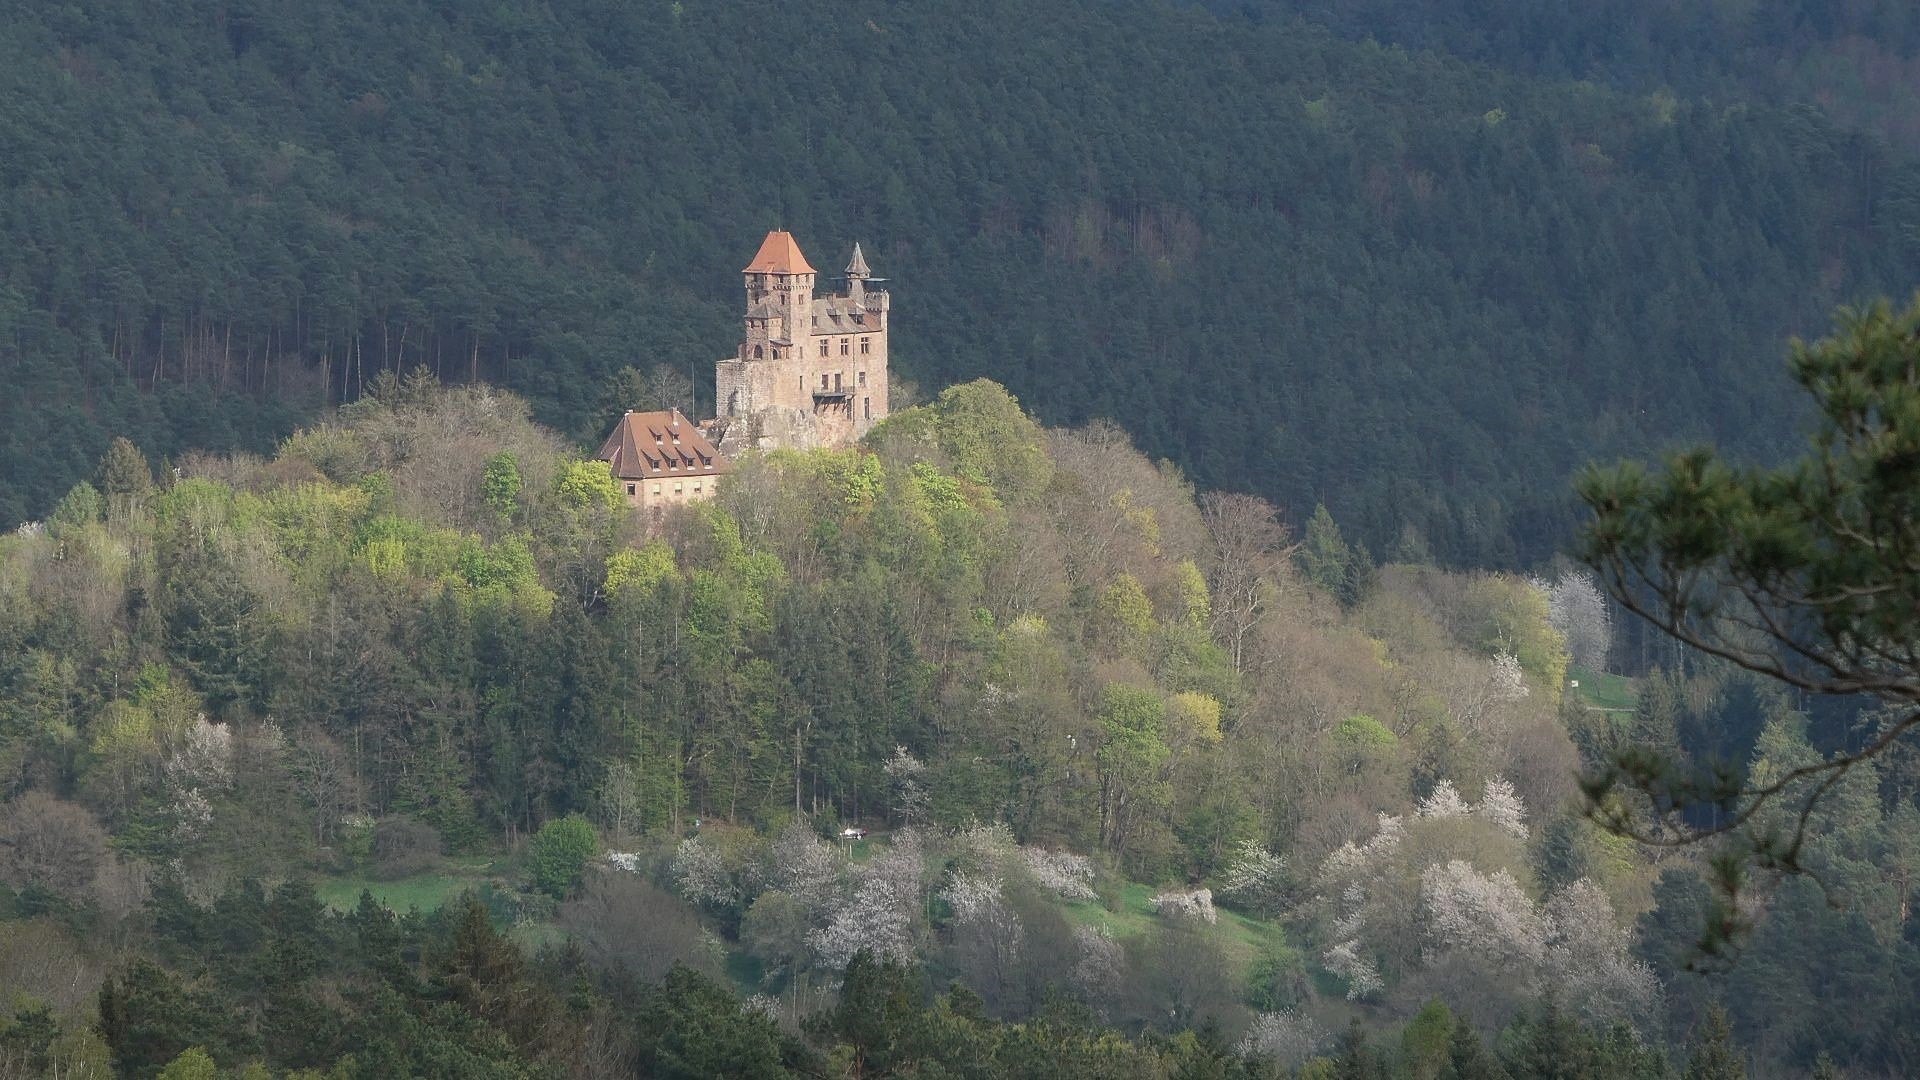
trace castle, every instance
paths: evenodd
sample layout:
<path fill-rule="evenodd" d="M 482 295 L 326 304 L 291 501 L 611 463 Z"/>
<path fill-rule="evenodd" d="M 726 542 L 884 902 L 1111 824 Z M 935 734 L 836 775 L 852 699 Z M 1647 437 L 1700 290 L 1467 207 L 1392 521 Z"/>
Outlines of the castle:
<path fill-rule="evenodd" d="M 878 288 L 857 242 L 844 273 L 848 290 L 843 294 L 814 295 L 816 271 L 788 231 L 770 232 L 745 270 L 746 303 L 743 337 L 734 355 L 716 362 L 717 417 L 694 425 L 676 410 L 626 413 L 596 455 L 610 467 L 630 506 L 659 513 L 664 507 L 712 497 L 718 477 L 732 469 L 727 457 L 752 449 L 838 447 L 851 444 L 889 414 L 887 381 L 889 294 Z"/>
<path fill-rule="evenodd" d="M 816 271 L 788 231 L 771 231 L 744 271 L 746 296 L 745 332 L 735 354 L 716 363 L 717 443 L 728 455 L 755 448 L 803 448 L 844 446 L 858 439 L 888 414 L 887 376 L 890 297 L 885 290 L 869 287 L 874 280 L 857 243 L 844 273 L 848 289 L 844 294 L 815 296 Z"/>

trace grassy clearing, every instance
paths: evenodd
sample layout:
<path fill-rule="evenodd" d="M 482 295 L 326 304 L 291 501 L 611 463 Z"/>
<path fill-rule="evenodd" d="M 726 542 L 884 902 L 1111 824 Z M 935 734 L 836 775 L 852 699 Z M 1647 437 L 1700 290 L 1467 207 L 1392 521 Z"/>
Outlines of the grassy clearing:
<path fill-rule="evenodd" d="M 1284 932 L 1277 923 L 1253 918 L 1217 907 L 1218 921 L 1204 932 L 1219 948 L 1230 970 L 1237 973 L 1239 982 L 1246 982 L 1261 964 L 1272 964 L 1293 954 Z M 1134 883 L 1122 887 L 1114 897 L 1111 910 L 1096 900 L 1061 904 L 1061 910 L 1074 924 L 1101 927 L 1117 940 L 1124 941 L 1142 936 L 1154 929 L 1160 919 L 1149 903 L 1156 890 L 1146 885 Z"/>
<path fill-rule="evenodd" d="M 1149 930 L 1157 917 L 1148 902 L 1155 891 L 1146 885 L 1131 883 L 1121 888 L 1111 910 L 1098 901 L 1080 901 L 1064 903 L 1060 907 L 1070 921 L 1078 925 L 1087 925 L 1103 929 L 1116 939 L 1125 939 L 1137 936 Z"/>
<path fill-rule="evenodd" d="M 366 878 L 347 876 L 325 879 L 316 885 L 315 894 L 324 904 L 337 911 L 349 911 L 358 906 L 362 891 L 371 893 L 376 902 L 401 914 L 416 908 L 423 913 L 434 911 L 467 889 L 477 889 L 487 880 L 479 876 L 464 874 L 424 874 L 388 881 L 377 881 Z"/>
<path fill-rule="evenodd" d="M 1591 707 L 1606 710 L 1633 710 L 1637 704 L 1637 683 L 1632 678 L 1590 671 L 1579 667 L 1569 667 L 1568 678 L 1579 684 L 1570 690 L 1577 700 Z"/>

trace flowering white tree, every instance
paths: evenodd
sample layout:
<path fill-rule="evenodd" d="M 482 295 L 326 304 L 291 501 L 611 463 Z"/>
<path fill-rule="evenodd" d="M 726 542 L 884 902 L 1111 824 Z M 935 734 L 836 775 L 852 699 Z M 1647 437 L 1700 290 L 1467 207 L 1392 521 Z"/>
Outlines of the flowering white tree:
<path fill-rule="evenodd" d="M 1326 1033 L 1312 1018 L 1294 1010 L 1257 1014 L 1239 1045 L 1240 1053 L 1247 1056 L 1264 1056 L 1272 1059 L 1284 1069 L 1296 1068 L 1317 1054 L 1327 1041 Z"/>
<path fill-rule="evenodd" d="M 1087 1001 L 1098 1004 L 1111 1000 L 1124 980 L 1124 950 L 1105 927 L 1080 924 L 1074 930 L 1075 961 L 1069 977 Z"/>
<path fill-rule="evenodd" d="M 1157 913 L 1174 918 L 1194 920 L 1212 924 L 1218 920 L 1210 888 L 1198 888 L 1190 890 L 1172 890 L 1160 892 L 1149 900 L 1150 907 Z"/>
<path fill-rule="evenodd" d="M 1427 867 L 1421 878 L 1421 897 L 1425 909 L 1430 955 L 1460 953 L 1510 971 L 1536 971 L 1545 956 L 1546 925 L 1533 901 L 1505 869 L 1485 876 L 1464 861 L 1457 859 Z"/>
<path fill-rule="evenodd" d="M 203 714 L 197 714 L 170 742 L 170 753 L 165 763 L 165 774 L 178 791 L 190 788 L 225 789 L 232 781 L 233 742 L 231 731 L 226 725 L 212 722 Z"/>
<path fill-rule="evenodd" d="M 191 842 L 204 836 L 213 819 L 213 811 L 210 803 L 198 788 L 187 788 L 176 793 L 169 806 L 169 811 L 174 821 L 174 834 L 181 842 Z"/>
<path fill-rule="evenodd" d="M 1092 886 L 1094 872 L 1091 862 L 1084 856 L 1064 851 L 1051 851 L 1032 847 L 1023 849 L 1028 870 L 1036 884 L 1062 899 L 1074 901 L 1090 901 L 1098 898 Z"/>
<path fill-rule="evenodd" d="M 894 810 L 902 822 L 910 827 L 924 816 L 930 797 L 923 784 L 925 764 L 908 752 L 904 746 L 896 746 L 894 753 L 883 766 L 883 770 L 893 791 Z"/>
<path fill-rule="evenodd" d="M 1362 937 L 1373 911 L 1367 884 L 1398 852 L 1407 835 L 1402 817 L 1379 813 L 1376 833 L 1362 844 L 1348 841 L 1329 855 L 1323 864 L 1320 877 L 1322 886 L 1339 897 L 1334 906 L 1333 943 L 1321 956 L 1324 968 L 1348 982 L 1348 999 L 1355 1000 L 1373 995 L 1385 986 L 1376 963 L 1366 952 Z"/>
<path fill-rule="evenodd" d="M 730 908 L 742 900 L 740 889 L 720 852 L 712 845 L 697 837 L 689 837 L 678 846 L 671 867 L 673 879 L 682 896 L 691 902 L 712 908 Z"/>
<path fill-rule="evenodd" d="M 1428 796 L 1419 803 L 1416 809 L 1416 816 L 1422 819 L 1441 819 L 1463 817 L 1471 810 L 1451 780 L 1441 779 L 1436 784 Z"/>
<path fill-rule="evenodd" d="M 924 870 L 924 857 L 917 836 L 907 830 L 895 835 L 892 846 L 861 868 L 854 877 L 851 892 L 834 906 L 824 924 L 807 934 L 807 944 L 825 967 L 841 970 L 863 948 L 878 956 L 905 962 L 913 958 L 921 920 L 921 876 Z"/>
<path fill-rule="evenodd" d="M 1385 987 L 1377 966 L 1372 959 L 1361 955 L 1358 940 L 1348 940 L 1337 943 L 1322 954 L 1322 962 L 1328 971 L 1346 981 L 1348 985 L 1346 997 L 1351 1001 L 1374 996 Z"/>
<path fill-rule="evenodd" d="M 821 911 L 831 903 L 838 887 L 842 864 L 839 855 L 804 822 L 796 821 L 787 826 L 768 848 L 768 879 L 772 886 L 794 897 L 810 916 Z"/>
<path fill-rule="evenodd" d="M 1600 671 L 1605 669 L 1611 646 L 1612 634 L 1610 611 L 1605 597 L 1588 572 L 1568 568 L 1549 586 L 1536 582 L 1536 587 L 1543 587 L 1548 597 L 1550 622 L 1565 638 L 1568 652 L 1574 663 L 1589 670 Z"/>
<path fill-rule="evenodd" d="M 1496 702 L 1510 702 L 1525 699 L 1530 693 L 1530 686 L 1527 682 L 1524 671 L 1516 655 L 1503 652 L 1495 655 L 1489 662 L 1489 671 L 1487 691 L 1490 700 Z"/>
<path fill-rule="evenodd" d="M 1023 948 L 1024 928 L 1019 917 L 1003 896 L 1003 883 L 998 877 L 956 872 L 941 893 L 953 913 L 953 947 L 969 985 L 992 1001 L 1002 998 L 1014 981 L 1015 965 Z"/>
<path fill-rule="evenodd" d="M 1019 847 L 1010 828 L 1002 822 L 973 822 L 949 834 L 947 841 L 947 852 L 956 867 L 969 872 L 998 874 L 1007 869 L 1009 864 L 1018 861 Z"/>
<path fill-rule="evenodd" d="M 1596 1025 L 1622 1021 L 1644 1026 L 1658 1016 L 1661 994 L 1659 983 L 1651 968 L 1631 956 L 1629 932 L 1616 925 L 1614 909 L 1603 891 L 1589 879 L 1579 879 L 1549 897 L 1544 909 L 1547 938 L 1545 973 L 1563 1002 Z"/>
<path fill-rule="evenodd" d="M 1404 822 L 1399 816 L 1378 813 L 1376 833 L 1363 844 L 1348 841 L 1329 855 L 1322 868 L 1322 878 L 1343 878 L 1376 865 L 1384 858 L 1397 850 L 1405 835 Z"/>
<path fill-rule="evenodd" d="M 1246 839 L 1241 842 L 1222 876 L 1219 895 L 1255 912 L 1266 913 L 1277 907 L 1285 883 L 1286 859 L 1272 852 L 1256 839 Z"/>
<path fill-rule="evenodd" d="M 228 788 L 232 782 L 233 743 L 231 730 L 225 725 L 209 721 L 204 714 L 197 714 L 169 739 L 162 771 L 172 797 L 169 803 L 176 839 L 189 843 L 204 836 L 213 819 L 213 808 L 205 792 Z"/>
<path fill-rule="evenodd" d="M 1495 777 L 1487 781 L 1483 789 L 1482 800 L 1474 811 L 1476 815 L 1518 839 L 1525 840 L 1529 831 L 1525 821 L 1525 806 L 1512 784 L 1503 778 Z"/>

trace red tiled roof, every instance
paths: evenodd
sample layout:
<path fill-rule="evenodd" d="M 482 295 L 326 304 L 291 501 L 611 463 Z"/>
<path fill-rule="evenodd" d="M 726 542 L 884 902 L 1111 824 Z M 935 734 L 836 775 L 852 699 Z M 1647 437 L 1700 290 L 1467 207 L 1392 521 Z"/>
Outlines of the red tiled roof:
<path fill-rule="evenodd" d="M 818 272 L 807 261 L 794 237 L 788 231 L 778 230 L 769 233 L 757 253 L 743 272 L 748 273 L 800 274 L 814 274 Z"/>
<path fill-rule="evenodd" d="M 676 410 L 657 412 L 628 412 L 621 418 L 596 455 L 598 459 L 608 461 L 614 476 L 621 479 L 645 479 L 663 476 L 717 476 L 729 472 L 732 466 L 715 448 L 700 427 Z"/>

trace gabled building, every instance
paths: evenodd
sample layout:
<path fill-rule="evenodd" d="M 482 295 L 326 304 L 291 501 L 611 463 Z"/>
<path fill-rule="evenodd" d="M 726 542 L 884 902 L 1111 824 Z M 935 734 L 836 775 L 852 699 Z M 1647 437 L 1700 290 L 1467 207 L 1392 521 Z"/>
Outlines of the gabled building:
<path fill-rule="evenodd" d="M 608 462 L 613 476 L 630 506 L 657 514 L 666 508 L 712 497 L 718 478 L 731 470 L 731 466 L 699 426 L 675 409 L 657 412 L 625 412 L 595 457 Z"/>

